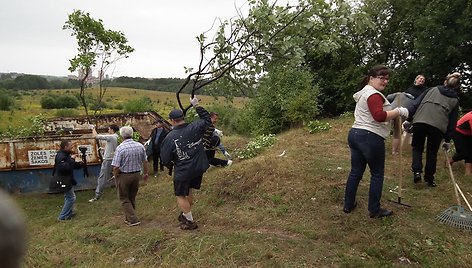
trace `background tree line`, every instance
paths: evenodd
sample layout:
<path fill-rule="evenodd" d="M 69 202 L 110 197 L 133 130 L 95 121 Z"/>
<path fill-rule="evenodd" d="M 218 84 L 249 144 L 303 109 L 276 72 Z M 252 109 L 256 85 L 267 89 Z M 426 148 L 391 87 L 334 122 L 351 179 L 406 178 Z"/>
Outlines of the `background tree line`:
<path fill-rule="evenodd" d="M 355 104 L 352 97 L 362 76 L 373 65 L 384 64 L 392 68 L 393 72 L 386 94 L 407 89 L 412 83 L 417 74 L 424 74 L 430 87 L 441 84 L 448 73 L 459 70 L 463 75 L 461 106 L 464 110 L 472 108 L 471 94 L 472 38 L 472 1 L 466 0 L 449 1 L 443 0 L 367 0 L 351 1 L 301 0 L 295 5 L 279 6 L 268 0 L 249 0 L 249 16 L 223 22 L 211 42 L 217 43 L 212 52 L 220 57 L 216 62 L 214 68 L 227 63 L 231 56 L 239 51 L 252 49 L 262 43 L 267 44 L 242 63 L 233 68 L 211 86 L 215 94 L 233 95 L 237 92 L 252 96 L 244 117 L 252 120 L 255 132 L 271 132 L 286 128 L 289 124 L 279 122 L 281 117 L 288 122 L 307 122 L 308 118 L 337 115 L 353 110 Z M 244 46 L 237 42 L 228 47 L 220 43 L 225 37 L 234 34 L 234 25 L 243 25 L 237 31 L 244 31 L 250 38 Z M 291 80 L 293 74 L 309 72 L 310 76 L 299 76 L 309 81 L 310 89 L 305 89 L 306 83 L 292 83 L 289 91 L 283 85 Z M 272 33 L 302 9 L 303 13 L 274 37 Z M 292 117 L 298 104 L 298 109 L 314 106 L 305 117 Z M 316 101 L 312 98 L 316 91 Z M 266 83 L 271 79 L 275 83 Z"/>

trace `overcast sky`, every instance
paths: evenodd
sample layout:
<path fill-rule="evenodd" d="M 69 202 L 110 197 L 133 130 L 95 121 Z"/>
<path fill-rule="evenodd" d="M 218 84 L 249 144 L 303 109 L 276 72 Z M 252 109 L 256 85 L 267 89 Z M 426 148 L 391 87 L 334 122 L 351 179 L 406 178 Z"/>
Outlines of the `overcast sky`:
<path fill-rule="evenodd" d="M 135 1 L 113 0 L 79 0 L 0 0 L 0 72 L 14 72 L 34 74 L 44 74 L 64 76 L 69 75 L 69 59 L 75 55 L 77 46 L 75 38 L 70 35 L 70 31 L 61 29 L 68 17 L 67 15 L 78 9 L 89 12 L 94 19 L 102 19 L 106 29 L 122 31 L 128 39 L 129 43 L 135 50 L 129 58 L 120 60 L 117 64 L 113 76 L 136 76 L 153 78 L 164 77 L 185 77 L 184 67 L 195 67 L 198 62 L 198 44 L 195 37 L 210 28 L 216 17 L 227 19 L 237 15 L 236 7 L 248 10 L 244 0 L 139 0 Z"/>

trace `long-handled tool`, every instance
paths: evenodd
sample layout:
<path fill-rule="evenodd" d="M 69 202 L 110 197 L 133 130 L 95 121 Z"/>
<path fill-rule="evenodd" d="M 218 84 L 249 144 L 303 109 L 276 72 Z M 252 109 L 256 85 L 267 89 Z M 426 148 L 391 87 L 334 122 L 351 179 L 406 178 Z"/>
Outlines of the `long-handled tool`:
<path fill-rule="evenodd" d="M 400 135 L 399 136 L 400 140 L 399 151 L 399 175 L 398 173 L 399 179 L 399 184 L 396 192 L 397 194 L 397 200 L 388 200 L 391 202 L 407 207 L 411 207 L 411 205 L 406 204 L 402 202 L 402 190 L 403 192 L 402 183 L 403 178 L 402 165 L 402 151 L 403 143 L 404 139 L 402 134 L 401 133 L 401 125 L 402 127 L 401 121 L 401 117 L 398 117 L 394 120 L 396 120 L 396 124 L 397 128 L 399 128 Z"/>
<path fill-rule="evenodd" d="M 460 229 L 472 230 L 472 213 L 465 211 L 461 204 L 458 192 L 458 188 L 453 174 L 451 165 L 449 161 L 449 157 L 447 151 L 448 150 L 444 150 L 446 158 L 447 165 L 449 170 L 449 174 L 452 182 L 457 202 L 457 206 L 452 206 L 447 209 L 436 217 L 439 222 L 447 224 Z"/>

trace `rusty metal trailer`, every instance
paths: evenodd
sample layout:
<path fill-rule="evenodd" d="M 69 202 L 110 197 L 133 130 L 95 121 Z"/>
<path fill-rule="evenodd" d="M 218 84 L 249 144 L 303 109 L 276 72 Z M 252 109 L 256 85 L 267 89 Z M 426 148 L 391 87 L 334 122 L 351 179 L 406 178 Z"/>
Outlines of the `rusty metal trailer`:
<path fill-rule="evenodd" d="M 0 187 L 8 191 L 25 193 L 32 192 L 46 193 L 51 192 L 49 188 L 56 153 L 59 149 L 62 140 L 71 140 L 73 144 L 73 154 L 77 154 L 77 159 L 81 159 L 81 154 L 79 147 L 87 148 L 86 152 L 87 172 L 82 169 L 74 170 L 74 176 L 78 183 L 75 189 L 95 189 L 101 164 L 100 146 L 99 141 L 93 138 L 89 125 L 90 120 L 98 126 L 98 133 L 106 133 L 110 124 L 117 124 L 118 126 L 129 125 L 140 133 L 141 141 L 145 141 L 149 136 L 157 119 L 164 119 L 155 112 L 146 112 L 144 113 L 115 114 L 103 115 L 88 118 L 84 117 L 78 117 L 56 118 L 45 123 L 45 135 L 34 137 L 28 137 L 0 140 Z M 164 120 L 165 127 L 170 128 L 169 124 Z"/>

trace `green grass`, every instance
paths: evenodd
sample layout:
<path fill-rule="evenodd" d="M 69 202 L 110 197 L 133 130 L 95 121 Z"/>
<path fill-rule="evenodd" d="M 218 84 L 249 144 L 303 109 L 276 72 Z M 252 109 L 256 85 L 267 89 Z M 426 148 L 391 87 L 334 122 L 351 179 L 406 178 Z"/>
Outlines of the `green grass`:
<path fill-rule="evenodd" d="M 94 195 L 92 191 L 77 192 L 77 218 L 69 222 L 59 223 L 55 220 L 63 202 L 62 195 L 16 195 L 15 199 L 25 211 L 29 235 L 29 247 L 25 260 L 25 267 L 111 267 L 130 266 L 123 261 L 134 258 L 134 267 L 152 267 L 160 265 L 167 267 L 213 267 L 217 266 L 234 267 L 246 266 L 257 267 L 395 267 L 410 264 L 420 267 L 469 267 L 472 260 L 470 232 L 459 230 L 435 221 L 435 216 L 454 204 L 454 195 L 442 155 L 438 156 L 437 187 L 433 189 L 413 184 L 410 169 L 410 154 L 406 148 L 403 157 L 403 163 L 399 163 L 398 158 L 387 154 L 384 189 L 382 205 L 395 211 L 394 216 L 384 219 L 369 219 L 367 209 L 369 178 L 367 170 L 358 190 L 358 208 L 349 215 L 342 212 L 344 186 L 350 167 L 350 157 L 346 137 L 353 120 L 349 118 L 326 120 L 333 128 L 310 135 L 306 129 L 292 130 L 279 135 L 276 144 L 253 159 L 236 161 L 230 168 L 211 168 L 205 176 L 201 191 L 196 192 L 193 214 L 200 227 L 197 231 L 183 231 L 178 228 L 177 219 L 178 211 L 173 194 L 171 178 L 163 173 L 140 188 L 137 199 L 137 213 L 143 224 L 137 227 L 128 228 L 123 224 L 121 208 L 113 188 L 107 190 L 103 200 L 92 204 L 86 201 Z M 398 175 L 400 168 L 404 175 L 404 201 L 413 207 L 405 208 L 386 201 L 397 197 L 388 191 L 398 184 Z M 465 192 L 472 188 L 472 180 L 464 176 L 464 164 L 456 163 L 453 168 L 457 179 Z M 243 147 L 246 139 L 236 136 L 225 137 L 224 143 L 231 151 Z M 287 150 L 285 157 L 277 157 L 283 150 Z M 385 149 L 389 152 L 389 139 Z"/>

